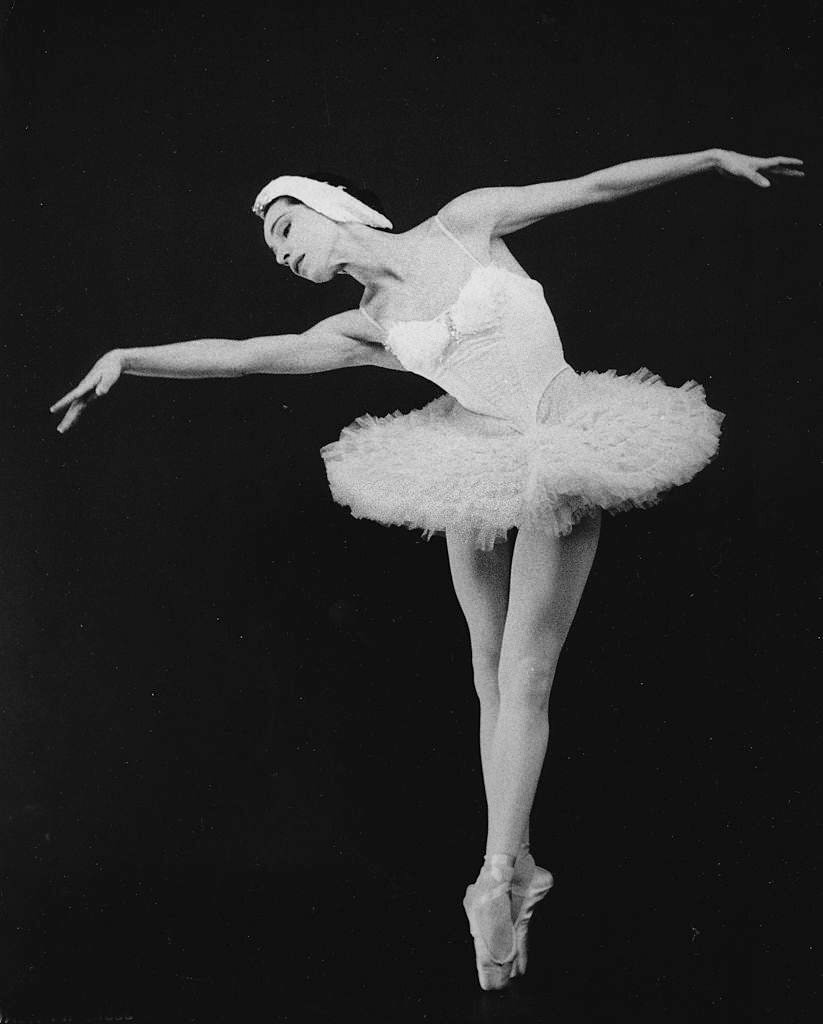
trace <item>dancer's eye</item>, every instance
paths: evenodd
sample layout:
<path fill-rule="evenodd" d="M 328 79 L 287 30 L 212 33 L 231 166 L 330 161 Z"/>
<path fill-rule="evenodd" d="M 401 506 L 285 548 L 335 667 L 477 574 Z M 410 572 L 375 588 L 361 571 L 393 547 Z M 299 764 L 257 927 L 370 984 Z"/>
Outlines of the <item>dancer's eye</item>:
<path fill-rule="evenodd" d="M 284 238 L 288 237 L 289 232 L 290 228 L 290 224 L 287 224 L 284 229 L 283 234 Z"/>

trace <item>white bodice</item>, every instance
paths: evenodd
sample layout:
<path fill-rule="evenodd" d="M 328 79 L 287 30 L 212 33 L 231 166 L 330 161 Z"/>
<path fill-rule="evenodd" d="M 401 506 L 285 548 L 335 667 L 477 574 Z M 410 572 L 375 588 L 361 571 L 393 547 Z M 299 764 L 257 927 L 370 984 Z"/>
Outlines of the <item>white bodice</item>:
<path fill-rule="evenodd" d="M 385 345 L 407 369 L 433 381 L 473 412 L 505 420 L 523 430 L 535 423 L 541 398 L 551 381 L 568 366 L 553 316 L 545 300 L 540 283 L 495 264 L 477 264 L 450 307 L 431 320 L 387 320 Z"/>
<path fill-rule="evenodd" d="M 432 231 L 436 228 L 468 257 L 469 271 L 451 305 L 431 319 L 389 319 L 378 325 L 361 306 L 363 313 L 384 332 L 384 343 L 406 369 L 437 383 L 466 410 L 501 422 L 521 432 L 536 424 L 545 392 L 559 374 L 571 368 L 565 359 L 555 320 L 546 302 L 542 287 L 537 281 L 492 262 L 483 265 L 437 217 L 432 218 Z"/>

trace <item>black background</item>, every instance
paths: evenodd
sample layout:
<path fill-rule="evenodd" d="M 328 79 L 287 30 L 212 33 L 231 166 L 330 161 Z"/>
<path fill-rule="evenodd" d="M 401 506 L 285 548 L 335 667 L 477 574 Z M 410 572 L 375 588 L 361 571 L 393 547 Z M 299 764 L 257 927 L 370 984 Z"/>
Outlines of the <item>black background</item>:
<path fill-rule="evenodd" d="M 62 4 L 17 2 L 5 18 L 2 106 L 11 144 L 4 159 L 5 302 L 2 470 L 2 906 L 0 1000 L 2 1019 L 313 1020 L 806 1020 L 818 992 L 820 947 L 802 932 L 814 919 L 813 837 L 818 826 L 820 701 L 811 666 L 818 627 L 820 176 L 819 16 L 812 5 L 673 4 L 616 10 L 604 2 L 406 8 L 402 14 L 350 6 Z M 503 998 L 480 994 L 460 899 L 482 860 L 485 825 L 467 630 L 450 585 L 444 541 L 355 519 L 331 500 L 318 450 L 358 415 L 413 409 L 439 394 L 425 379 L 370 367 L 319 375 L 192 381 L 126 379 L 63 437 L 47 409 L 108 348 L 295 331 L 360 299 L 350 279 L 316 288 L 277 269 L 249 209 L 256 192 L 274 175 L 328 169 L 374 188 L 402 231 L 468 188 L 569 177 L 626 160 L 712 147 L 806 159 L 806 181 L 777 180 L 768 192 L 712 174 L 548 220 L 509 240 L 521 263 L 545 285 L 571 364 L 579 370 L 653 368 L 671 385 L 695 378 L 726 417 L 718 459 L 654 510 L 610 518 L 552 693 L 550 749 L 533 817 L 533 848 L 558 884 L 534 919 L 530 975 Z"/>

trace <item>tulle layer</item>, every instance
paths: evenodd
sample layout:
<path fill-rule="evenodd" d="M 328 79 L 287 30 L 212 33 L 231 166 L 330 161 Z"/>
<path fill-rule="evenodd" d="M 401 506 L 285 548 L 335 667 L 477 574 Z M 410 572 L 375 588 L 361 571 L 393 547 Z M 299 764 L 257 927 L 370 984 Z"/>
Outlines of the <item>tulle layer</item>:
<path fill-rule="evenodd" d="M 353 516 L 424 531 L 426 538 L 451 530 L 469 539 L 477 547 L 488 550 L 513 527 L 532 527 L 555 536 L 567 534 L 583 516 L 598 508 L 614 513 L 655 504 L 666 489 L 689 482 L 717 453 L 723 413 L 708 407 L 702 385 L 691 380 L 678 387 L 667 386 L 658 375 L 644 367 L 626 376 L 613 371 L 563 372 L 544 394 L 537 422 L 525 427 L 467 411 L 451 396 L 443 395 L 420 409 L 378 417 L 366 414 L 344 429 L 338 440 L 321 448 L 333 499 L 351 510 Z"/>

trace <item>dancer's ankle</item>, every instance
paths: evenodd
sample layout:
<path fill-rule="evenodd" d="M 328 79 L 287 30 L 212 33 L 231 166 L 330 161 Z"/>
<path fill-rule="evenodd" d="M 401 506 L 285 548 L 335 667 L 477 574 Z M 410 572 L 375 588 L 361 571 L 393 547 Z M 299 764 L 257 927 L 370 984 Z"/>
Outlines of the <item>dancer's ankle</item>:
<path fill-rule="evenodd" d="M 497 882 L 506 881 L 510 881 L 514 874 L 516 857 L 508 854 L 488 853 L 484 856 L 483 869 L 483 873 L 485 873 Z"/>
<path fill-rule="evenodd" d="M 514 869 L 514 877 L 519 883 L 530 879 L 536 866 L 536 863 L 530 851 L 529 843 L 526 841 L 519 846 L 515 862 Z"/>

